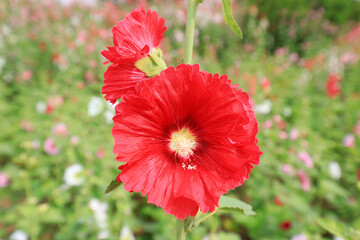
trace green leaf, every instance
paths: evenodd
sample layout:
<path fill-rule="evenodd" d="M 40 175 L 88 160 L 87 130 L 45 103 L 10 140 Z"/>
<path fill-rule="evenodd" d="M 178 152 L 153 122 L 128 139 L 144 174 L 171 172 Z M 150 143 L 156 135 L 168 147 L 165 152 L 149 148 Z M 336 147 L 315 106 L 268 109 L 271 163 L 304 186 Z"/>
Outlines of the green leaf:
<path fill-rule="evenodd" d="M 332 234 L 338 237 L 345 238 L 344 233 L 345 233 L 345 229 L 344 226 L 339 223 L 335 222 L 335 221 L 323 218 L 319 218 L 318 220 L 317 218 L 317 223 L 323 228 Z"/>
<path fill-rule="evenodd" d="M 232 31 L 242 39 L 243 37 L 242 31 L 236 22 L 232 14 L 232 1 L 230 0 L 222 0 L 222 7 L 224 19 L 226 24 L 228 24 Z"/>
<path fill-rule="evenodd" d="M 242 210 L 245 215 L 255 215 L 256 213 L 252 210 L 252 206 L 240 200 L 228 197 L 223 195 L 223 196 L 220 197 L 219 203 L 220 209 L 227 210 L 231 209 L 232 210 Z"/>
<path fill-rule="evenodd" d="M 105 191 L 105 194 L 109 193 L 119 187 L 122 183 L 123 182 L 118 182 L 116 179 L 111 182 L 110 183 L 107 187 Z"/>

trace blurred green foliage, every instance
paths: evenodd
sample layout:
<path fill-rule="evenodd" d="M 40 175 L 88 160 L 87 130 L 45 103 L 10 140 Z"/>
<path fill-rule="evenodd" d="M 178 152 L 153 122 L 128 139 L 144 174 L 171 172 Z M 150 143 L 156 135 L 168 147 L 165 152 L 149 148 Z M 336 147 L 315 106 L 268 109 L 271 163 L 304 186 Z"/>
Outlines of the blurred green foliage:
<path fill-rule="evenodd" d="M 195 43 L 194 61 L 200 64 L 202 70 L 227 75 L 250 95 L 252 103 L 257 111 L 259 126 L 259 144 L 263 153 L 260 165 L 255 167 L 248 181 L 229 194 L 250 204 L 257 215 L 246 216 L 237 212 L 219 212 L 191 232 L 189 239 L 234 239 L 281 240 L 304 233 L 309 239 L 332 239 L 332 235 L 315 221 L 321 217 L 334 220 L 355 231 L 360 229 L 360 183 L 360 118 L 360 43 L 358 1 L 260 1 L 234 2 L 233 9 L 237 20 L 244 33 L 244 40 L 240 40 L 224 23 L 218 1 L 205 1 L 199 5 Z M 110 239 L 125 239 L 133 234 L 138 239 L 174 239 L 174 218 L 155 206 L 146 203 L 146 198 L 137 193 L 128 193 L 121 186 L 110 194 L 103 195 L 108 183 L 116 177 L 119 164 L 112 153 L 113 140 L 111 134 L 113 110 L 102 98 L 100 93 L 105 69 L 100 52 L 108 45 L 112 45 L 111 28 L 138 4 L 135 0 L 124 4 L 114 4 L 106 0 L 93 7 L 86 4 L 63 6 L 54 1 L 0 1 L 0 172 L 1 176 L 0 201 L 0 238 L 8 239 L 15 230 L 21 229 L 32 239 L 95 239 L 106 230 Z M 168 29 L 161 45 L 167 65 L 177 65 L 183 57 L 184 16 L 186 12 L 185 1 L 167 2 L 153 0 L 147 5 L 165 18 Z M 81 180 L 79 184 L 71 185 L 65 173 L 75 164 L 81 164 L 83 169 L 72 181 Z M 340 92 L 333 97 L 328 96 L 328 79 L 338 75 Z M 298 156 L 304 151 L 309 154 L 314 166 L 309 168 Z M 302 187 L 301 172 L 308 176 L 310 188 Z M 329 168 L 335 161 L 339 167 L 337 173 Z M 53 143 L 46 146 L 47 139 L 52 139 Z M 64 123 L 66 130 L 58 128 Z"/>

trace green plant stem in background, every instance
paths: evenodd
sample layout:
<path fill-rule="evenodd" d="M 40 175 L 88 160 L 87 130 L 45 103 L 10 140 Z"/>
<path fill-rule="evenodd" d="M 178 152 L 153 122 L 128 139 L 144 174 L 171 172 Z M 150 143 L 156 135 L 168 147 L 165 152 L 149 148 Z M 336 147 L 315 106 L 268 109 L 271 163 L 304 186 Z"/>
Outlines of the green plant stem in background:
<path fill-rule="evenodd" d="M 177 219 L 176 222 L 176 239 L 179 240 L 184 240 L 186 239 L 185 224 L 185 220 L 183 220 Z"/>
<path fill-rule="evenodd" d="M 195 22 L 195 17 L 196 11 L 198 4 L 203 1 L 195 0 L 188 0 L 187 3 L 187 11 L 186 30 L 185 49 L 184 63 L 189 64 L 191 64 L 192 59 L 193 45 L 194 38 Z"/>

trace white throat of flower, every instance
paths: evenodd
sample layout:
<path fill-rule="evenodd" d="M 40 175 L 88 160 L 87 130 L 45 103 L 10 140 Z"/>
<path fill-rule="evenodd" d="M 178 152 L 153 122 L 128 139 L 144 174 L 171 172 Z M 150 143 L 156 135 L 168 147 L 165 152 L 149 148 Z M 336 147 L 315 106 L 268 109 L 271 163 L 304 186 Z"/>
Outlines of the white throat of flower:
<path fill-rule="evenodd" d="M 193 154 L 193 150 L 195 150 L 196 146 L 195 136 L 187 129 L 189 128 L 183 128 L 180 130 L 172 133 L 171 137 L 170 148 L 173 151 L 181 157 L 185 159 L 187 159 Z"/>

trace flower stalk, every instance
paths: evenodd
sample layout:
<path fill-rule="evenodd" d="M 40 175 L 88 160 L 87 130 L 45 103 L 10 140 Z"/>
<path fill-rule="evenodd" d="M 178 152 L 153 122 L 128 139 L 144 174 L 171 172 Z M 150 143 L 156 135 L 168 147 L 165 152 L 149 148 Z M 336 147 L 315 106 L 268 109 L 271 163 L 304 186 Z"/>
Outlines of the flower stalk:
<path fill-rule="evenodd" d="M 185 220 L 176 219 L 176 239 L 179 240 L 184 240 L 186 239 L 185 224 Z"/>
<path fill-rule="evenodd" d="M 194 37 L 195 23 L 195 19 L 196 11 L 198 4 L 203 1 L 201 0 L 188 0 L 187 3 L 187 12 L 186 29 L 185 46 L 185 50 L 184 63 L 187 64 L 191 64 L 192 59 L 193 47 Z"/>

